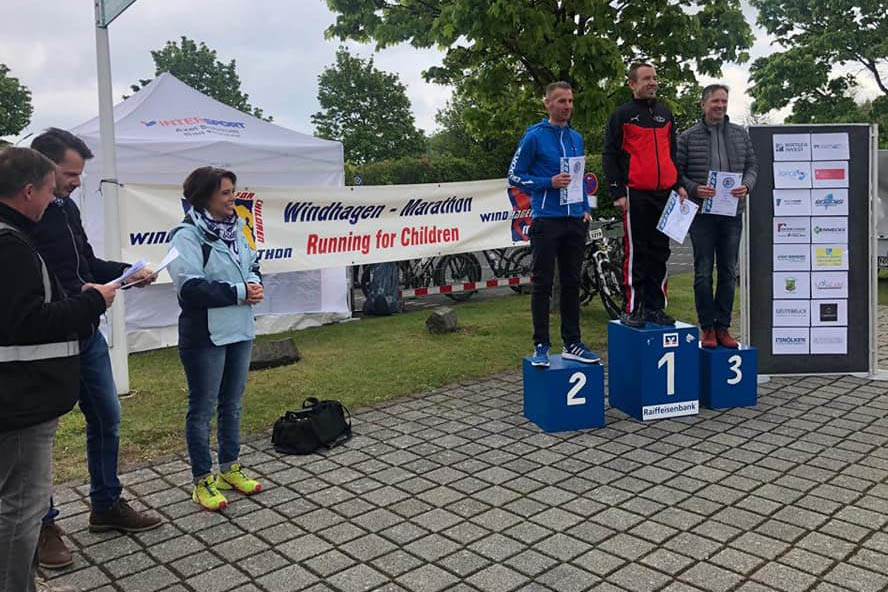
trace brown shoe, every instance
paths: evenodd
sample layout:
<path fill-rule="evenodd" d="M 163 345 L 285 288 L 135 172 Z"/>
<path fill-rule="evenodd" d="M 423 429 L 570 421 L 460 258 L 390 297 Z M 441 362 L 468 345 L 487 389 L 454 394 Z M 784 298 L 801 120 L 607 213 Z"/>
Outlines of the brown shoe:
<path fill-rule="evenodd" d="M 64 533 L 63 529 L 54 523 L 42 525 L 38 541 L 38 559 L 40 567 L 51 569 L 60 569 L 71 565 L 73 562 L 72 554 L 63 541 L 62 536 Z"/>
<path fill-rule="evenodd" d="M 731 336 L 727 328 L 717 328 L 716 331 L 716 336 L 718 343 L 724 347 L 733 349 L 737 349 L 739 346 L 739 342 Z"/>
<path fill-rule="evenodd" d="M 89 519 L 89 532 L 101 532 L 111 530 L 118 530 L 124 532 L 139 532 L 148 530 L 158 527 L 161 523 L 161 518 L 157 515 L 135 511 L 122 496 L 108 511 L 101 512 L 91 511 Z"/>
<path fill-rule="evenodd" d="M 716 331 L 711 328 L 707 329 L 703 328 L 703 335 L 701 341 L 701 345 L 703 348 L 712 349 L 716 348 L 718 346 L 718 342 L 716 336 Z"/>

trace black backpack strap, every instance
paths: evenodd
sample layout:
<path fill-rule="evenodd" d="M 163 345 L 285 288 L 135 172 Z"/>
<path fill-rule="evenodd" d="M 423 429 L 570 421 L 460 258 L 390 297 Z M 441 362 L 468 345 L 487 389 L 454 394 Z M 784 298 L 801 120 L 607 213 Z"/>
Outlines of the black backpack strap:
<path fill-rule="evenodd" d="M 202 241 L 201 245 L 203 261 L 203 267 L 205 268 L 208 262 L 212 248 L 210 244 L 203 242 Z"/>

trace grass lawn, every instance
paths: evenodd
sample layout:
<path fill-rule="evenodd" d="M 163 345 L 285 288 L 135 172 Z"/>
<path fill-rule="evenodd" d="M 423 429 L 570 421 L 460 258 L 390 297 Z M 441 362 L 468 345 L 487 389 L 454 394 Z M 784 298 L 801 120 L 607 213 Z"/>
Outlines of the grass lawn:
<path fill-rule="evenodd" d="M 426 313 L 416 312 L 380 318 L 372 318 L 292 332 L 304 359 L 294 365 L 251 373 L 244 402 L 242 435 L 267 432 L 284 410 L 299 407 L 306 396 L 339 399 L 353 410 L 371 403 L 520 367 L 520 359 L 531 351 L 530 295 L 514 295 L 455 304 L 461 329 L 450 335 L 430 335 L 425 328 Z M 137 396 L 122 401 L 121 462 L 123 466 L 147 462 L 159 457 L 184 451 L 184 420 L 188 403 L 184 375 L 175 348 L 130 355 L 131 386 Z M 85 421 L 78 408 L 62 418 L 54 450 L 55 481 L 84 480 L 87 476 L 85 457 Z M 585 342 L 596 352 L 606 353 L 606 315 L 598 299 L 581 309 L 581 327 Z M 671 277 L 669 310 L 676 318 L 695 323 L 691 274 Z M 560 351 L 559 318 L 554 314 L 551 319 L 553 350 Z M 259 337 L 272 340 L 280 335 Z"/>

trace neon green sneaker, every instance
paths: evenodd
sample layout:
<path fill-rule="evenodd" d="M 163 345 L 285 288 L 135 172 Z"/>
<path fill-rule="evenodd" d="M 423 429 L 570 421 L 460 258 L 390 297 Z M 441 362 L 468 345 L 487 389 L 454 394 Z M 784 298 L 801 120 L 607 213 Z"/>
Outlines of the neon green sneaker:
<path fill-rule="evenodd" d="M 241 493 L 248 495 L 260 492 L 262 488 L 261 484 L 257 481 L 249 478 L 245 475 L 239 463 L 231 464 L 229 471 L 225 472 L 220 472 L 219 477 L 216 481 L 216 485 L 219 489 L 228 490 L 235 489 Z"/>
<path fill-rule="evenodd" d="M 227 500 L 219 491 L 217 487 L 218 481 L 212 474 L 204 479 L 200 480 L 194 487 L 192 497 L 193 501 L 199 504 L 204 508 L 211 511 L 217 511 L 225 509 L 228 504 Z"/>

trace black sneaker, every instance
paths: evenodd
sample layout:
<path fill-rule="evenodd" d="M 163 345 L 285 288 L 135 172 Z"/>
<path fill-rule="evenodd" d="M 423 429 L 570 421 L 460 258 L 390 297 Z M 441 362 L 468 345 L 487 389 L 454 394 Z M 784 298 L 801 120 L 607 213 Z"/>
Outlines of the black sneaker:
<path fill-rule="evenodd" d="M 671 326 L 675 324 L 675 319 L 667 314 L 661 309 L 646 312 L 645 318 L 649 322 L 659 325 Z"/>
<path fill-rule="evenodd" d="M 644 319 L 638 310 L 631 313 L 622 312 L 620 319 L 621 324 L 634 328 L 643 328 L 646 324 Z"/>

